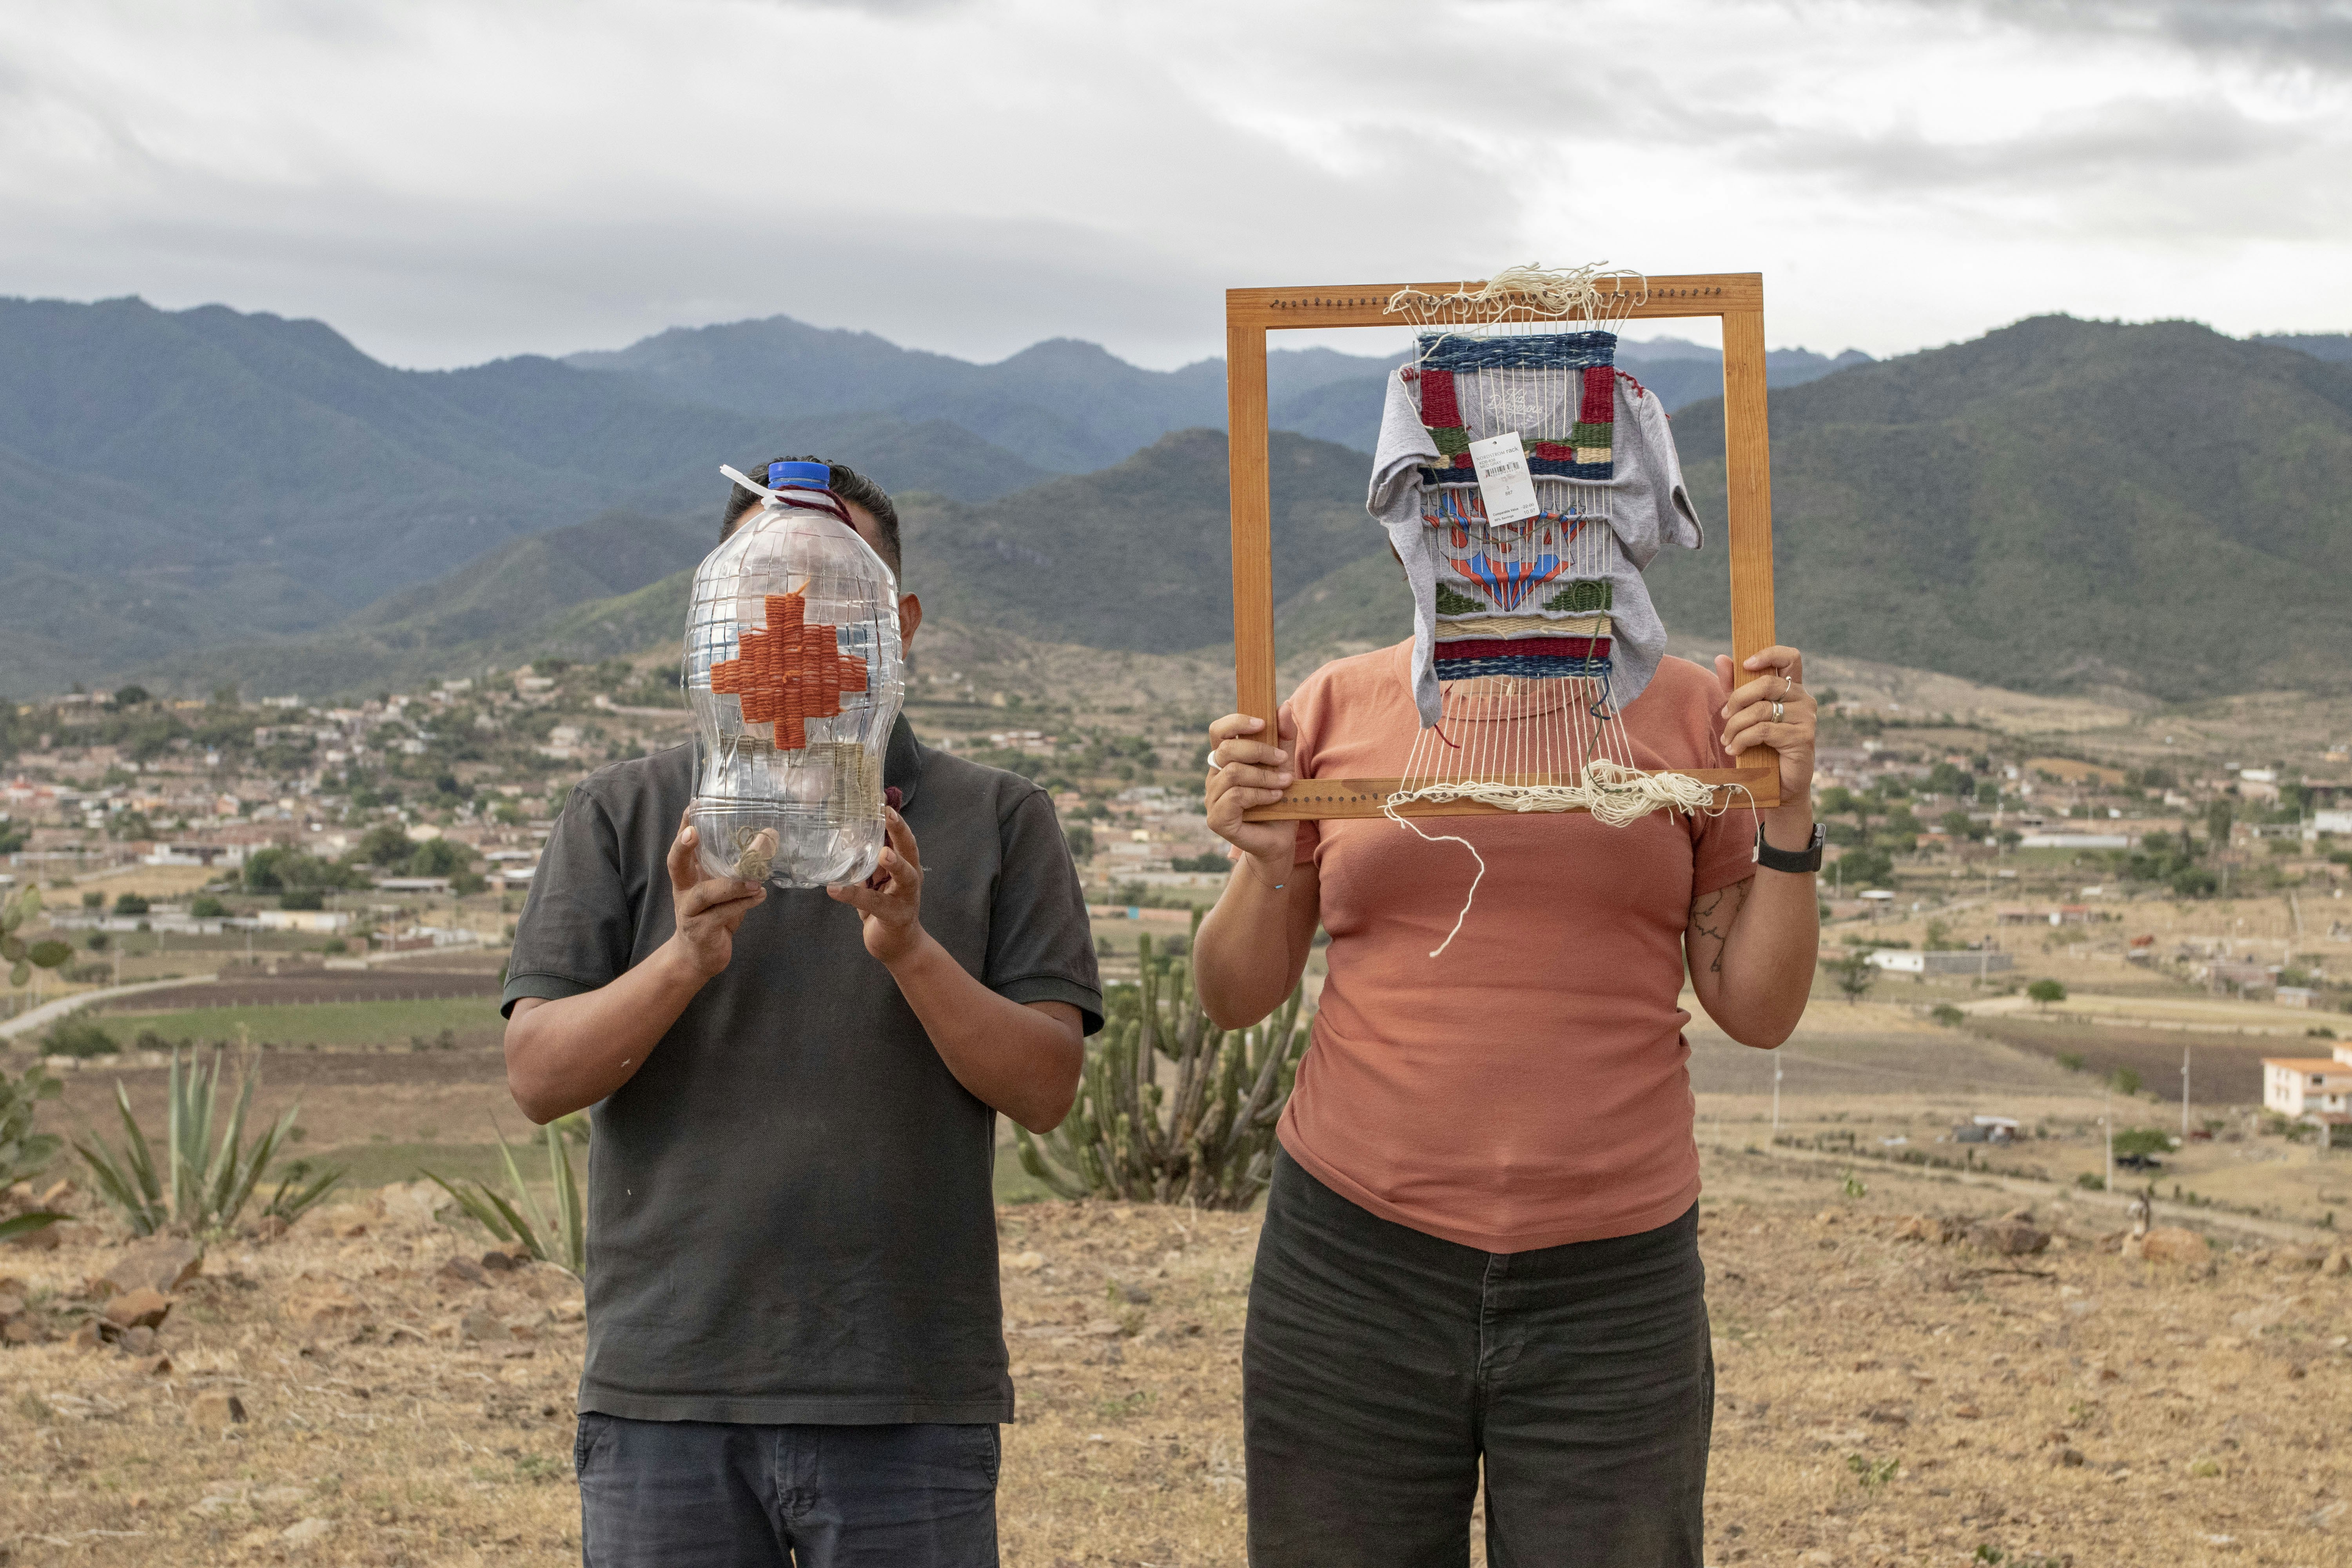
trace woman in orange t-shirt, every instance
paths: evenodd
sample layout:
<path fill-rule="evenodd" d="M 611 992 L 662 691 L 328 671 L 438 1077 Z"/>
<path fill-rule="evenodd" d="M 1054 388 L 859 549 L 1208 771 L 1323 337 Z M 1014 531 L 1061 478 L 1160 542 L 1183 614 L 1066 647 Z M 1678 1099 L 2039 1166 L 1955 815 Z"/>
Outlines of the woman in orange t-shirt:
<path fill-rule="evenodd" d="M 1251 1563 L 1265 1568 L 1466 1564 L 1469 1520 L 1483 1474 L 1490 1562 L 1697 1568 L 1714 1378 L 1696 1230 L 1699 1180 L 1680 996 L 1685 973 L 1704 1009 L 1735 1040 L 1769 1049 L 1792 1032 L 1808 996 L 1819 938 L 1811 784 L 1816 715 L 1797 650 L 1779 646 L 1714 672 L 1670 657 L 1622 717 L 1642 767 L 1719 768 L 1757 744 L 1780 752 L 1781 805 L 1706 817 L 1660 811 L 1619 828 L 1581 815 L 1478 816 L 1445 822 L 1485 862 L 1474 905 L 1444 956 L 1431 957 L 1459 913 L 1471 857 L 1381 818 L 1254 825 L 1241 816 L 1298 777 L 1399 776 L 1418 727 L 1409 643 L 1324 666 L 1281 710 L 1277 746 L 1257 739 L 1263 721 L 1232 714 L 1212 724 L 1209 826 L 1234 846 L 1234 873 L 1200 931 L 1194 963 L 1204 1008 L 1226 1028 L 1264 1018 L 1298 982 L 1318 925 L 1329 932 L 1328 975 L 1280 1138 L 1253 1284 L 1244 1363 Z"/>

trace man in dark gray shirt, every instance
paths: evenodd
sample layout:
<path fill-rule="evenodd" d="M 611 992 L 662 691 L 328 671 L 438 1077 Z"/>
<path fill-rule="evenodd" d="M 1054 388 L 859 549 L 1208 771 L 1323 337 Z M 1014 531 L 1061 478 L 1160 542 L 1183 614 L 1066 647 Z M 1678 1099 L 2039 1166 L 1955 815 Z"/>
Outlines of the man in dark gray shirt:
<path fill-rule="evenodd" d="M 1039 1131 L 1059 1123 L 1075 1098 L 1086 1035 L 1101 1026 L 1099 984 L 1082 892 L 1049 797 L 1030 781 L 919 745 L 901 717 L 888 744 L 889 845 L 871 884 L 793 891 L 700 875 L 685 813 L 696 784 L 691 744 L 598 770 L 575 788 L 550 838 L 517 931 L 505 997 L 509 1089 L 534 1122 L 593 1105 L 587 1243 L 588 1336 L 576 1449 L 588 1564 L 993 1565 L 998 1426 L 1013 1413 L 1001 1318 L 992 1184 L 997 1111 Z M 850 469 L 835 465 L 831 483 L 866 541 L 898 572 L 898 520 L 887 495 Z M 722 538 L 756 499 L 740 487 L 731 493 Z M 913 638 L 922 610 L 911 594 L 899 603 L 904 637 Z"/>

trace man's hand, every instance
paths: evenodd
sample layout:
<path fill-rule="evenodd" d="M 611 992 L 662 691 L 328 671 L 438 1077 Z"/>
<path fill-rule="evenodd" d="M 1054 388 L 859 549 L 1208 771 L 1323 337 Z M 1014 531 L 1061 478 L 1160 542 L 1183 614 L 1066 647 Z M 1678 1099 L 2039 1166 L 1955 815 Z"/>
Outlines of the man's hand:
<path fill-rule="evenodd" d="M 681 818 L 681 827 L 667 855 L 667 864 L 672 885 L 677 926 L 670 942 L 679 958 L 701 982 L 719 974 L 730 962 L 734 934 L 751 910 L 766 900 L 766 885 L 729 878 L 701 879 L 698 856 L 698 830 Z"/>
<path fill-rule="evenodd" d="M 873 874 L 864 884 L 831 886 L 827 890 L 831 899 L 852 905 L 861 916 L 863 941 L 868 953 L 891 968 L 918 950 L 925 934 L 920 922 L 921 867 L 917 841 L 898 809 L 886 806 L 887 841 Z"/>

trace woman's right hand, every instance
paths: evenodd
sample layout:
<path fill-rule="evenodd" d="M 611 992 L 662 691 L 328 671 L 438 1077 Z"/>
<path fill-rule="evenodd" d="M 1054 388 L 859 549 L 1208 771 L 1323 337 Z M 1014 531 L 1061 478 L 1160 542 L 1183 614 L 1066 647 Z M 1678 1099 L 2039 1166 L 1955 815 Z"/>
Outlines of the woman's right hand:
<path fill-rule="evenodd" d="M 1278 710 L 1278 746 L 1255 738 L 1265 731 L 1265 721 L 1238 713 L 1225 715 L 1210 725 L 1210 770 L 1204 793 L 1208 826 L 1251 863 L 1269 889 L 1286 882 L 1295 859 L 1297 823 L 1289 821 L 1247 822 L 1243 816 L 1245 809 L 1276 802 L 1295 778 L 1296 723 L 1287 703 Z"/>

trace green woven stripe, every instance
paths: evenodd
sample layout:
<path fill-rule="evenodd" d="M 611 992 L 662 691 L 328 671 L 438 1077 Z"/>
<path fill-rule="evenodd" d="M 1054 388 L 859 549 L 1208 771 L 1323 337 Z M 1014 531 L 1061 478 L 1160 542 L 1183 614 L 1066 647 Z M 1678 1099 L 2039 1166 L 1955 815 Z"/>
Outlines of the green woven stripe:
<path fill-rule="evenodd" d="M 1444 584 L 1436 584 L 1434 598 L 1436 612 L 1441 615 L 1471 615 L 1486 613 L 1490 610 L 1488 605 L 1456 591 Z"/>
<path fill-rule="evenodd" d="M 1470 445 L 1470 437 L 1465 427 L 1429 428 L 1428 432 L 1441 455 L 1452 456 L 1466 452 Z"/>
<path fill-rule="evenodd" d="M 1608 447 L 1612 442 L 1613 424 L 1580 422 L 1573 426 L 1569 444 L 1578 447 Z"/>
<path fill-rule="evenodd" d="M 1612 585 L 1606 580 L 1572 581 L 1560 591 L 1543 602 L 1543 609 L 1573 614 L 1604 613 L 1612 609 Z"/>

